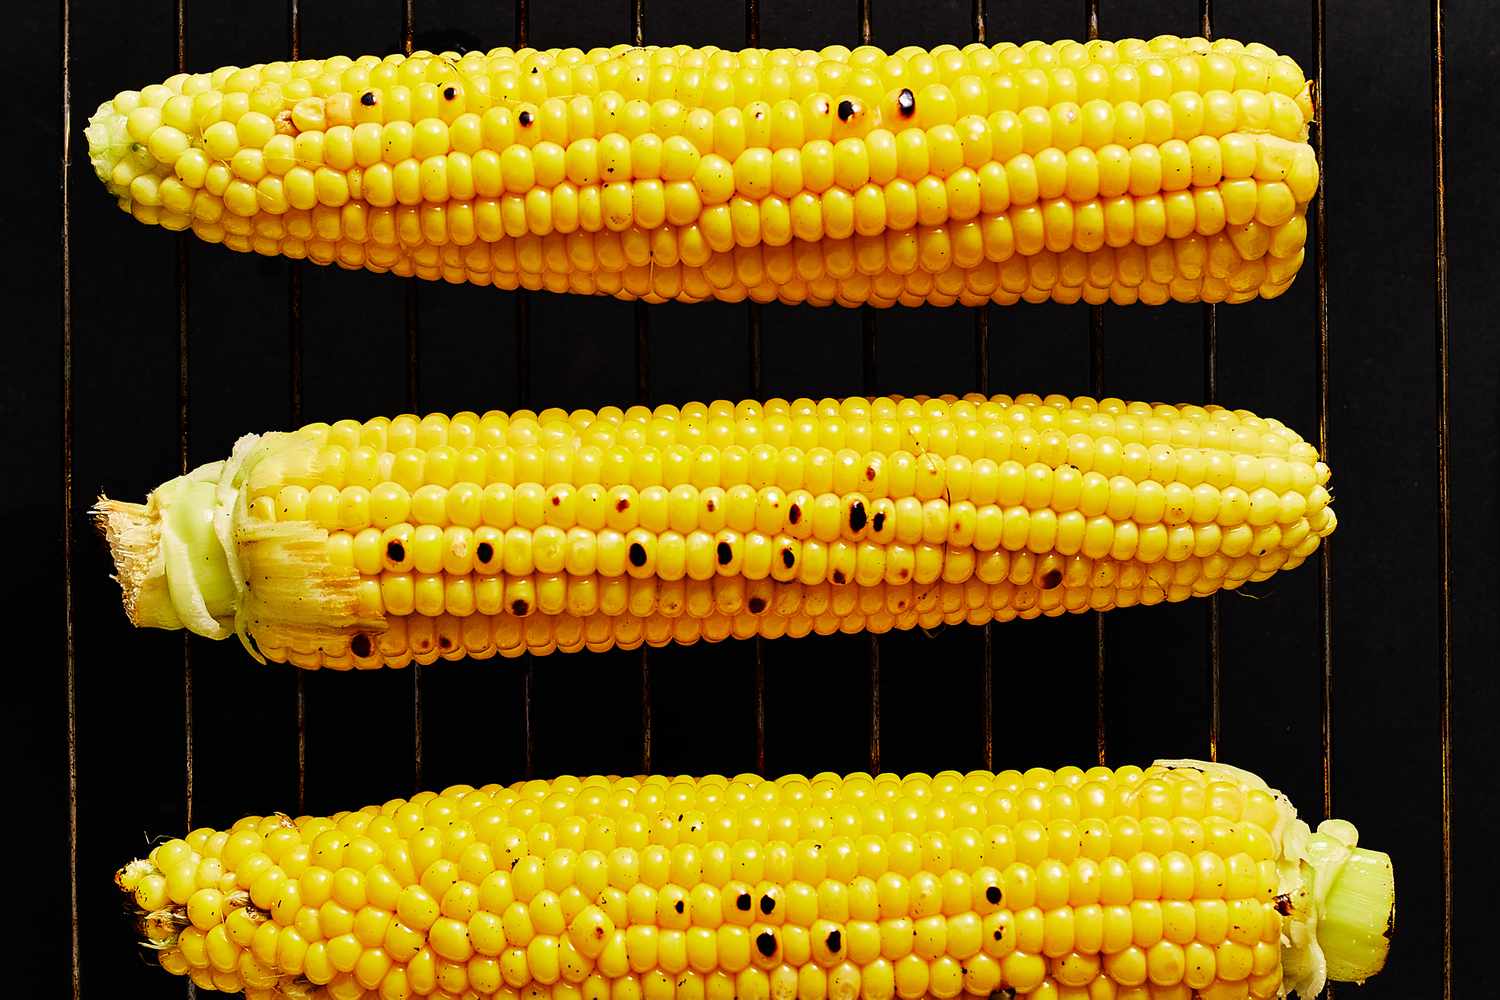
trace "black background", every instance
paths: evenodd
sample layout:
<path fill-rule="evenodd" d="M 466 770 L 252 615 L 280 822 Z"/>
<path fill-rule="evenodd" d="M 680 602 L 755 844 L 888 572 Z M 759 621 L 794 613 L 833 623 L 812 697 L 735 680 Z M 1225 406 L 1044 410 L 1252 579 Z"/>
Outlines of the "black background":
<path fill-rule="evenodd" d="M 1334 805 L 1396 861 L 1402 919 L 1389 967 L 1359 997 L 1439 996 L 1442 964 L 1438 537 L 1431 40 L 1426 2 L 1329 2 L 1325 85 L 1332 489 L 1341 525 L 1333 539 Z M 72 12 L 71 275 L 75 428 L 72 460 L 77 699 L 79 933 L 83 986 L 88 996 L 180 996 L 184 987 L 140 961 L 108 877 L 116 865 L 185 823 L 183 639 L 174 633 L 130 633 L 103 548 L 81 515 L 98 490 L 133 499 L 178 471 L 178 239 L 133 223 L 104 198 L 88 166 L 80 129 L 100 100 L 173 73 L 174 4 L 74 2 Z M 62 381 L 61 11 L 55 3 L 12 12 L 7 220 L 14 251 L 5 274 L 11 318 L 3 388 L 3 588 L 12 655 L 6 687 L 13 853 L 8 948 L 27 953 L 5 981 L 22 995 L 65 996 L 69 988 L 66 698 L 64 660 Z M 1496 686 L 1482 650 L 1496 645 L 1496 343 L 1490 319 L 1495 278 L 1493 28 L 1483 2 L 1448 4 L 1448 183 L 1452 317 L 1455 980 L 1466 997 L 1493 981 Z M 1316 562 L 1223 603 L 1222 758 L 1264 773 L 1316 820 L 1322 810 Z M 288 262 L 236 255 L 186 239 L 189 462 L 222 458 L 238 434 L 290 422 Z M 297 804 L 294 671 L 255 666 L 236 645 L 194 641 L 195 820 L 214 825 Z M 1108 759 L 1119 763 L 1207 753 L 1206 603 L 1197 602 L 1108 616 Z M 405 282 L 302 267 L 305 420 L 393 413 L 407 408 Z M 996 766 L 1091 762 L 1095 754 L 1092 619 L 1079 616 L 994 629 Z M 307 678 L 306 808 L 320 813 L 406 793 L 413 784 L 413 677 L 412 670 Z M 766 769 L 771 773 L 868 766 L 867 640 L 840 637 L 766 644 Z M 883 768 L 895 770 L 980 767 L 980 629 L 883 638 Z M 735 773 L 755 766 L 752 643 L 653 651 L 654 770 Z M 534 663 L 537 773 L 632 771 L 640 764 L 640 655 L 555 656 Z M 518 406 L 514 296 L 490 289 L 422 284 L 414 298 L 423 411 Z M 426 786 L 522 776 L 521 661 L 437 665 L 422 674 Z M 1220 398 L 1316 433 L 1315 288 L 1310 265 L 1282 300 L 1220 309 Z M 532 403 L 569 406 L 634 402 L 636 363 L 631 304 L 531 296 Z M 750 395 L 745 305 L 649 307 L 650 402 Z M 1198 402 L 1204 390 L 1200 308 L 1106 309 L 1106 388 L 1125 398 Z M 1023 306 L 990 309 L 991 391 L 1081 393 L 1089 387 L 1087 307 Z M 863 389 L 859 312 L 765 307 L 763 395 L 841 395 Z M 960 308 L 879 314 L 874 387 L 883 392 L 963 392 L 975 389 L 974 315 Z M 185 51 L 192 70 L 284 58 L 290 37 L 287 5 L 189 0 Z M 303 54 L 388 52 L 400 46 L 400 1 L 301 0 Z M 1312 69 L 1310 2 L 1218 0 L 1215 33 L 1269 44 Z M 971 39 L 970 0 L 873 0 L 873 41 L 888 48 Z M 532 44 L 584 46 L 629 40 L 628 0 L 532 0 Z M 764 46 L 857 42 L 858 1 L 761 0 Z M 646 40 L 741 45 L 747 20 L 741 2 L 646 0 Z M 511 2 L 415 0 L 418 46 L 459 28 L 477 45 L 511 43 L 516 18 Z M 1084 3 L 991 2 L 989 39 L 1081 37 Z M 1115 38 L 1196 31 L 1195 1 L 1102 0 L 1102 34 Z"/>

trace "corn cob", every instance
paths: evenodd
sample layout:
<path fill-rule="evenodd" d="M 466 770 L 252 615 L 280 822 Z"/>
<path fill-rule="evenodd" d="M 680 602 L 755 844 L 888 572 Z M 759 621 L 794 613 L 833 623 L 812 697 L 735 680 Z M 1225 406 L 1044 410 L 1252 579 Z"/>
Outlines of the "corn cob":
<path fill-rule="evenodd" d="M 1312 832 L 1285 798 L 1252 774 L 1216 763 L 1168 761 L 1137 767 L 868 776 L 572 778 L 446 789 L 326 818 L 246 817 L 227 830 L 199 829 L 162 845 L 117 874 L 163 967 L 210 990 L 243 991 L 250 998 L 550 997 L 559 1000 L 825 1000 L 1022 996 L 1043 1000 L 1200 998 L 1214 1000 L 1318 995 L 1326 979 L 1362 981 L 1383 967 L 1393 923 L 1394 887 L 1390 856 L 1360 847 L 1352 824 L 1329 819 Z"/>
<path fill-rule="evenodd" d="M 1293 60 L 1257 43 L 1162 36 L 1155 39 L 902 48 L 891 56 L 874 47 L 729 51 L 685 46 L 469 52 L 280 62 L 177 76 L 102 103 L 86 131 L 92 163 L 108 189 L 135 218 L 239 250 L 445 281 L 601 294 L 646 301 L 719 299 L 880 305 L 1042 301 L 1238 301 L 1281 294 L 1303 261 L 1306 205 L 1318 186 L 1317 160 L 1306 138 L 1313 111 L 1311 85 Z"/>
<path fill-rule="evenodd" d="M 112 548 L 129 618 L 137 625 L 183 629 L 219 639 L 238 633 L 255 656 L 310 667 L 361 668 L 449 659 L 747 637 L 939 626 L 1178 601 L 1240 586 L 1301 563 L 1336 525 L 1317 451 L 1280 423 L 1243 411 L 1050 396 L 692 403 L 675 407 L 413 416 L 323 424 L 241 440 L 231 457 L 164 484 L 143 505 L 103 500 L 95 510 Z"/>

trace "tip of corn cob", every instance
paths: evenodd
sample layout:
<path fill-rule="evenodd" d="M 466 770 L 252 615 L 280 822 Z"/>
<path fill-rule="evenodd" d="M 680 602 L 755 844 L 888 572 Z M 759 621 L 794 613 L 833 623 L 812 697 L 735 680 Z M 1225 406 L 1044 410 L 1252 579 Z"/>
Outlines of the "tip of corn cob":
<path fill-rule="evenodd" d="M 1285 988 L 1301 997 L 1318 997 L 1329 981 L 1362 983 L 1384 967 L 1394 927 L 1394 867 L 1388 854 L 1359 847 L 1357 827 L 1345 820 L 1325 819 L 1314 832 L 1298 815 L 1287 797 L 1250 772 L 1221 763 L 1192 760 L 1160 760 L 1154 766 L 1170 770 L 1191 768 L 1213 777 L 1273 792 L 1280 818 L 1272 835 L 1281 847 L 1281 883 L 1276 905 L 1286 918 L 1282 935 Z"/>
<path fill-rule="evenodd" d="M 90 119 L 84 131 L 90 162 L 99 178 L 118 200 L 122 209 L 129 210 L 130 201 L 129 184 L 136 175 L 149 172 L 156 166 L 156 162 L 143 145 L 134 141 L 129 134 L 127 127 L 127 116 L 115 109 L 114 100 L 103 102 Z"/>

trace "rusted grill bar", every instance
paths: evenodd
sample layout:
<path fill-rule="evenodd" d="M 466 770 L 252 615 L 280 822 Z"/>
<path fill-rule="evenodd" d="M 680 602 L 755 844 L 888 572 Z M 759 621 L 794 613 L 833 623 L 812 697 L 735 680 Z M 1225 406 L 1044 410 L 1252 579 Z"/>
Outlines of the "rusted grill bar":
<path fill-rule="evenodd" d="M 868 635 L 868 672 L 870 691 L 870 721 L 869 770 L 873 775 L 881 772 L 881 712 L 880 641 L 877 634 Z M 871 306 L 861 306 L 862 360 L 863 385 L 865 394 L 872 397 L 878 393 L 878 375 L 876 359 L 876 341 L 877 329 L 876 314 Z M 859 0 L 859 28 L 861 44 L 870 45 L 872 40 L 872 0 Z"/>
<path fill-rule="evenodd" d="M 1434 268 L 1437 386 L 1436 428 L 1439 578 L 1439 656 L 1441 807 L 1443 939 L 1443 999 L 1451 1000 L 1453 976 L 1452 939 L 1453 895 L 1452 868 L 1452 577 L 1449 413 L 1449 306 L 1446 209 L 1444 0 L 1432 0 L 1431 17 L 1433 128 L 1434 240 Z"/>
<path fill-rule="evenodd" d="M 654 729 L 651 666 L 648 645 L 642 644 L 639 653 L 641 716 L 641 767 L 644 774 L 652 770 Z M 634 314 L 636 338 L 636 377 L 638 402 L 648 404 L 651 397 L 650 382 L 650 318 L 648 304 L 638 299 L 634 305 Z M 630 15 L 633 45 L 644 45 L 644 0 L 631 0 Z"/>
<path fill-rule="evenodd" d="M 763 637 L 756 635 L 752 640 L 754 647 L 754 665 L 753 694 L 755 718 L 755 770 L 763 775 L 766 767 L 766 727 L 765 642 Z M 762 317 L 760 304 L 749 300 L 746 304 L 750 387 L 752 397 L 758 400 L 763 397 L 762 352 Z M 760 46 L 760 11 L 759 0 L 746 0 L 746 44 L 752 48 Z"/>
<path fill-rule="evenodd" d="M 1320 181 L 1326 177 L 1324 162 L 1325 124 L 1322 113 L 1316 113 L 1309 133 L 1317 159 L 1320 187 L 1313 205 L 1315 228 L 1314 257 L 1315 304 L 1318 346 L 1316 363 L 1318 448 L 1324 462 L 1329 462 L 1329 336 L 1327 270 L 1326 185 Z M 1334 683 L 1332 637 L 1332 569 L 1330 537 L 1319 547 L 1318 610 L 1321 679 L 1320 720 L 1323 814 L 1325 818 L 1332 816 L 1332 707 Z M 1321 107 L 1325 65 L 1325 0 L 1312 0 L 1312 41 L 1314 66 L 1315 106 Z"/>
<path fill-rule="evenodd" d="M 418 413 L 419 397 L 419 324 L 416 281 L 404 284 L 404 315 L 405 325 L 407 405 L 410 411 Z M 423 666 L 418 663 L 412 663 L 413 788 L 420 791 L 423 782 L 425 746 L 423 719 Z M 402 0 L 402 29 L 403 51 L 409 57 L 414 46 L 415 18 L 414 0 Z"/>
<path fill-rule="evenodd" d="M 1222 627 L 1220 594 L 1216 592 L 1209 596 L 1206 610 L 1208 675 L 1210 712 L 1209 716 L 1208 755 L 1211 761 L 1217 761 L 1219 752 L 1221 712 Z M 1216 304 L 1204 303 L 1202 309 L 1203 339 L 1204 388 L 1205 404 L 1218 403 L 1218 349 Z M 1213 38 L 1213 0 L 1199 0 L 1200 32 L 1205 39 Z"/>
<path fill-rule="evenodd" d="M 981 744 L 982 764 L 985 769 L 993 770 L 994 761 L 993 710 L 993 646 L 992 623 L 986 622 L 982 627 L 981 684 Z M 988 396 L 990 387 L 989 356 L 989 308 L 987 304 L 974 308 L 974 323 L 976 380 L 976 392 Z M 985 0 L 973 0 L 973 25 L 974 41 L 982 43 L 986 41 L 986 19 Z"/>
<path fill-rule="evenodd" d="M 514 314 L 516 345 L 517 404 L 521 408 L 529 407 L 531 399 L 530 298 L 527 289 L 517 288 Z M 536 743 L 534 725 L 535 659 L 528 653 L 524 658 L 522 670 L 522 712 L 523 774 L 528 779 L 535 777 L 535 757 Z M 528 45 L 530 15 L 529 0 L 516 0 L 515 17 L 515 44 L 518 49 Z"/>
<path fill-rule="evenodd" d="M 70 197 L 71 193 L 71 0 L 60 0 L 61 37 L 61 202 L 60 241 L 61 263 L 61 402 L 63 597 L 63 648 L 65 675 L 68 851 L 69 863 L 70 979 L 72 1000 L 81 1000 L 79 889 L 77 676 L 74 619 L 75 601 L 73 571 L 74 534 L 73 527 L 73 452 L 74 440 L 72 328 L 71 241 Z"/>
<path fill-rule="evenodd" d="M 1095 733 L 1097 762 L 1103 766 L 1107 760 L 1106 684 L 1107 643 L 1103 612 L 1095 611 L 1093 616 L 1095 637 Z M 1102 305 L 1091 305 L 1089 342 L 1090 356 L 1090 379 L 1091 391 L 1097 400 L 1104 396 L 1104 309 Z M 1086 0 L 1086 32 L 1089 40 L 1098 39 L 1100 30 L 1100 0 Z"/>
<path fill-rule="evenodd" d="M 188 239 L 192 238 L 189 232 L 181 232 L 176 237 L 175 286 L 177 301 L 178 335 L 178 404 L 179 460 L 180 472 L 185 475 L 189 470 L 189 348 Z M 184 789 L 184 815 L 186 828 L 191 829 L 193 824 L 195 743 L 193 719 L 193 671 L 190 633 L 185 630 L 182 638 L 184 753 L 185 784 Z M 185 0 L 176 0 L 174 8 L 174 25 L 176 40 L 176 72 L 186 71 L 186 39 Z"/>
<path fill-rule="evenodd" d="M 299 427 L 302 421 L 303 343 L 302 298 L 302 261 L 289 261 L 288 314 L 289 387 L 290 426 Z M 296 803 L 300 814 L 305 812 L 307 745 L 307 727 L 305 675 L 303 670 L 293 672 L 296 734 Z M 288 14 L 290 58 L 295 61 L 301 57 L 301 23 L 300 0 L 289 0 Z"/>

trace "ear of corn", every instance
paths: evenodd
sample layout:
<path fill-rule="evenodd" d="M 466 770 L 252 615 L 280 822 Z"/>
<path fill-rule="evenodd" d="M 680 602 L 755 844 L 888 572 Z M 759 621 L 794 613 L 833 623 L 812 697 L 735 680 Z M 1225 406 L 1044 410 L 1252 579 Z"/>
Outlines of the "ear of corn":
<path fill-rule="evenodd" d="M 1242 411 L 1052 396 L 745 402 L 675 407 L 413 416 L 322 424 L 241 441 L 232 458 L 167 483 L 143 505 L 104 500 L 96 510 L 115 555 L 127 611 L 137 625 L 186 628 L 218 639 L 237 631 L 258 655 L 307 667 L 349 668 L 587 648 L 975 623 L 1174 601 L 1238 587 L 1300 564 L 1336 525 L 1317 451 L 1280 423 Z"/>
<path fill-rule="evenodd" d="M 280 62 L 177 76 L 102 103 L 86 131 L 91 161 L 108 189 L 134 218 L 239 250 L 431 279 L 661 301 L 709 299 L 888 305 L 933 303 L 1240 301 L 1284 292 L 1304 259 L 1305 208 L 1319 180 L 1306 129 L 1313 115 L 1311 85 L 1293 60 L 1257 43 L 1162 36 L 1154 39 L 905 48 L 891 55 L 869 46 L 811 51 L 674 47 L 516 50 Z"/>
<path fill-rule="evenodd" d="M 1180 760 L 1136 767 L 838 777 L 574 778 L 446 789 L 326 818 L 246 817 L 227 830 L 199 829 L 162 845 L 117 874 L 163 967 L 208 989 L 245 992 L 248 998 L 542 997 L 557 1000 L 768 1000 L 916 1000 L 923 997 L 1119 998 L 1316 996 L 1327 977 L 1363 981 L 1384 964 L 1394 902 L 1391 859 L 1359 846 L 1352 824 L 1328 820 L 1315 833 L 1260 778 L 1223 765 Z"/>

